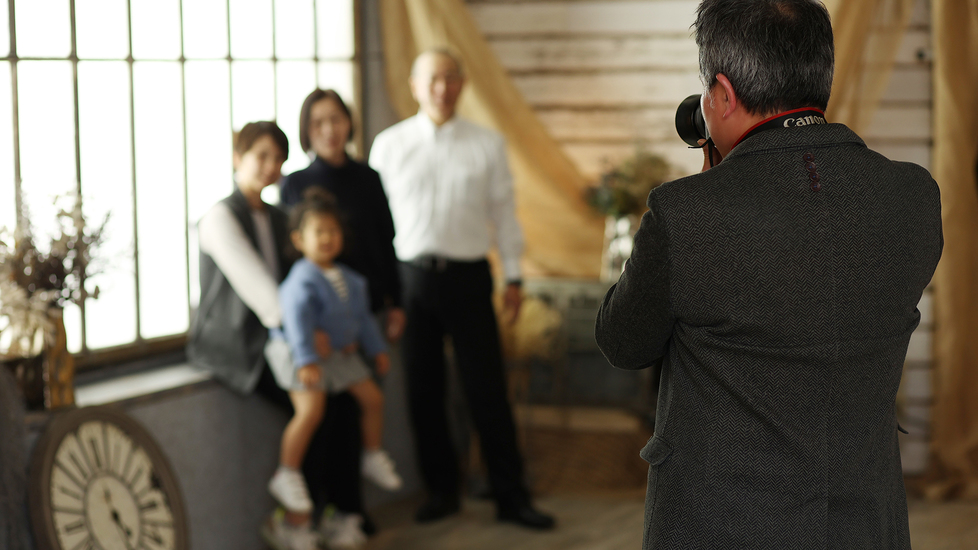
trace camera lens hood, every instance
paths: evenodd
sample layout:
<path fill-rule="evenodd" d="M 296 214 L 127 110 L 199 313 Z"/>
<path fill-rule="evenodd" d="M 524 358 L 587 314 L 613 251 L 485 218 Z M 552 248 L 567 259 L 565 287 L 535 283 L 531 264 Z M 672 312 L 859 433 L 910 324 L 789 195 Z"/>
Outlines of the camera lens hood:
<path fill-rule="evenodd" d="M 677 109 L 676 118 L 676 128 L 680 138 L 691 147 L 700 147 L 698 141 L 704 139 L 709 139 L 709 132 L 702 114 L 700 100 L 701 102 L 701 94 L 696 94 L 690 96 L 683 100 Z"/>

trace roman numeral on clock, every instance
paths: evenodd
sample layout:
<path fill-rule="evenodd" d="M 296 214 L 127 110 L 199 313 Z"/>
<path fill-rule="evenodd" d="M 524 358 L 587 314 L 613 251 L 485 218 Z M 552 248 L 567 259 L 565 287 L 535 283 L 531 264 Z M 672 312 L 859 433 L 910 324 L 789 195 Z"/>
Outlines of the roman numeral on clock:
<path fill-rule="evenodd" d="M 75 522 L 65 525 L 63 529 L 66 534 L 70 534 L 85 528 L 85 519 L 83 518 Z"/>

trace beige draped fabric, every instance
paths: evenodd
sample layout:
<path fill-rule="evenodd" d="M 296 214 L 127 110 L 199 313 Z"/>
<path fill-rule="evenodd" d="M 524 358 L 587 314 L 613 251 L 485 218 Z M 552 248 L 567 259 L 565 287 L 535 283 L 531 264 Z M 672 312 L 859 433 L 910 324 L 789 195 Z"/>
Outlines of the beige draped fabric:
<path fill-rule="evenodd" d="M 934 59 L 934 131 L 933 174 L 941 189 L 945 247 L 934 281 L 936 323 L 935 354 L 936 365 L 933 380 L 934 404 L 932 419 L 931 465 L 927 495 L 933 498 L 969 497 L 978 499 L 978 193 L 976 189 L 976 164 L 978 154 L 978 0 L 932 0 Z"/>
<path fill-rule="evenodd" d="M 380 0 L 388 89 L 391 102 L 403 119 L 418 111 L 407 84 L 411 65 L 416 53 L 435 47 L 448 47 L 459 54 L 466 69 L 467 82 L 457 110 L 463 117 L 496 130 L 504 135 L 509 147 L 509 158 L 514 177 L 517 200 L 517 213 L 526 237 L 524 264 L 526 274 L 590 278 L 597 278 L 600 268 L 604 221 L 586 205 L 582 193 L 588 183 L 546 131 L 496 58 L 462 0 Z"/>
<path fill-rule="evenodd" d="M 831 121 L 845 124 L 858 134 L 862 134 L 870 124 L 889 81 L 897 53 L 910 19 L 916 0 L 827 0 L 826 5 L 831 14 L 835 41 L 835 73 L 827 117 Z"/>

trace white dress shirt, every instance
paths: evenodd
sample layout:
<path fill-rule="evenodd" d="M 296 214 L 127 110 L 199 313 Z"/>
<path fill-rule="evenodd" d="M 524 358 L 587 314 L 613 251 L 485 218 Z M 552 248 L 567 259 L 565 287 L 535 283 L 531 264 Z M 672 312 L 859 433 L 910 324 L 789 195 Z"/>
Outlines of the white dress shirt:
<path fill-rule="evenodd" d="M 274 237 L 267 211 L 252 211 L 261 253 L 256 250 L 232 212 L 224 202 L 218 202 L 198 222 L 199 249 L 211 257 L 242 301 L 256 314 L 263 326 L 273 328 L 281 326 L 282 315 L 278 299 L 278 269 Z"/>
<path fill-rule="evenodd" d="M 520 279 L 520 258 L 523 248 L 523 236 L 515 215 L 513 184 L 506 157 L 505 142 L 498 133 L 456 117 L 438 127 L 422 112 L 381 132 L 373 143 L 368 164 L 380 174 L 388 198 L 396 232 L 394 243 L 398 258 L 406 262 L 428 254 L 463 261 L 483 259 L 494 244 L 498 249 L 507 281 Z"/>

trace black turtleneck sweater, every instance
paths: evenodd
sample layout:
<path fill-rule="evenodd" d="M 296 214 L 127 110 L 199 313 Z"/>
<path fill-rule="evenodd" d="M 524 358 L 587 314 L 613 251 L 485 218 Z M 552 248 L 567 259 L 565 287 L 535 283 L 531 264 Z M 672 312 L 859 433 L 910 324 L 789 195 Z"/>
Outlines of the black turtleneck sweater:
<path fill-rule="evenodd" d="M 308 167 L 286 176 L 281 187 L 281 202 L 289 210 L 302 199 L 303 192 L 309 187 L 318 186 L 332 193 L 345 217 L 344 250 L 337 259 L 363 275 L 368 280 L 371 302 L 371 309 L 376 312 L 387 306 L 401 307 L 401 292 L 396 257 L 393 245 L 394 227 L 387 199 L 378 173 L 366 165 L 348 158 L 343 166 L 335 167 L 317 157 Z"/>

